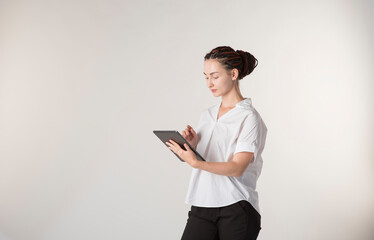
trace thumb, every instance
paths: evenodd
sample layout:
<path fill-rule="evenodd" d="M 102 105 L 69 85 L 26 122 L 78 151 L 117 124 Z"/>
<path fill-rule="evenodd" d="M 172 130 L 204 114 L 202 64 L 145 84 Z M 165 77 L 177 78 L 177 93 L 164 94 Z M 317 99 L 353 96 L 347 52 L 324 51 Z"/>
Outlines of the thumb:
<path fill-rule="evenodd" d="M 184 147 L 185 146 L 187 150 L 190 150 L 190 148 L 187 143 L 184 143 Z"/>

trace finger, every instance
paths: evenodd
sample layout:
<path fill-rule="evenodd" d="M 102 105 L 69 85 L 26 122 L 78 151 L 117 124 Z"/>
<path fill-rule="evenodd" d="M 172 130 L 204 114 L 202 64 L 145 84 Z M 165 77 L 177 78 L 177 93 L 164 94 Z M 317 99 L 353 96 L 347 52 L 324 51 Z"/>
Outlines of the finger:
<path fill-rule="evenodd" d="M 195 130 L 191 127 L 190 126 L 190 130 L 194 136 L 195 134 L 196 136 L 196 134 Z"/>
<path fill-rule="evenodd" d="M 189 129 L 187 126 L 185 130 L 184 130 L 188 136 L 190 134 Z"/>
<path fill-rule="evenodd" d="M 186 143 L 184 145 L 187 151 L 191 150 L 190 149 L 189 145 Z"/>
<path fill-rule="evenodd" d="M 172 144 L 168 142 L 165 142 L 170 150 L 173 150 Z"/>
<path fill-rule="evenodd" d="M 171 138 L 169 141 L 170 146 L 174 149 L 175 149 L 175 143 Z"/>
<path fill-rule="evenodd" d="M 175 143 L 171 138 L 169 141 L 172 146 L 172 147 L 176 147 L 177 143 L 176 145 L 176 141 Z"/>
<path fill-rule="evenodd" d="M 179 146 L 180 145 L 175 142 L 176 141 L 170 140 L 172 142 L 173 146 L 172 149 L 173 147 L 173 152 L 179 155 L 180 156 L 181 152 L 182 154 L 184 150 Z"/>
<path fill-rule="evenodd" d="M 177 152 L 177 150 L 174 146 L 170 144 L 171 145 L 167 147 L 175 153 Z"/>
<path fill-rule="evenodd" d="M 167 143 L 169 143 L 171 147 L 175 148 L 177 146 L 175 145 L 179 145 L 172 139 L 169 139 L 169 142 Z"/>
<path fill-rule="evenodd" d="M 185 131 L 184 129 L 185 137 L 187 137 L 189 136 L 189 133 L 187 129 Z"/>
<path fill-rule="evenodd" d="M 168 142 L 165 142 L 165 143 L 169 149 L 172 149 L 172 144 Z"/>
<path fill-rule="evenodd" d="M 170 140 L 173 144 L 173 145 L 177 152 L 180 150 L 184 150 L 179 146 L 180 145 L 175 142 L 176 141 L 171 140 Z"/>

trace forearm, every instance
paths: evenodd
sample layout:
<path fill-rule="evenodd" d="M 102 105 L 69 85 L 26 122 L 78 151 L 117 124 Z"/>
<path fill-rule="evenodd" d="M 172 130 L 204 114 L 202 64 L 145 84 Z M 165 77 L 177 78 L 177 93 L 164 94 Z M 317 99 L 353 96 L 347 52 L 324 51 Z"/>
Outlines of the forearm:
<path fill-rule="evenodd" d="M 231 161 L 227 162 L 212 162 L 202 161 L 198 161 L 196 168 L 207 171 L 212 173 L 221 175 L 238 177 L 240 174 L 239 175 L 239 170 L 240 170 L 236 163 Z"/>

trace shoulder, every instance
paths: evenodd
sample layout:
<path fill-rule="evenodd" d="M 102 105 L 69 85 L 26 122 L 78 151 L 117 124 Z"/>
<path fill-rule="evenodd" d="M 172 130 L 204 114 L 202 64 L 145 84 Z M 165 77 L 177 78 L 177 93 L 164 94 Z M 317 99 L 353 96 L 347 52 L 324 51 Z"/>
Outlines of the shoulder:
<path fill-rule="evenodd" d="M 252 106 L 250 107 L 244 108 L 240 108 L 241 113 L 244 117 L 243 119 L 247 121 L 249 120 L 256 121 L 260 121 L 261 119 L 261 117 L 257 110 Z"/>
<path fill-rule="evenodd" d="M 267 128 L 259 112 L 252 106 L 253 107 L 242 109 L 241 109 L 243 116 L 243 123 L 241 124 L 255 126 L 259 126 L 266 131 L 267 129 Z"/>
<path fill-rule="evenodd" d="M 252 99 L 248 97 L 244 100 L 238 103 L 237 106 L 241 114 L 246 118 L 243 119 L 251 119 L 260 120 L 261 118 L 260 114 L 258 112 L 254 106 L 253 107 Z"/>

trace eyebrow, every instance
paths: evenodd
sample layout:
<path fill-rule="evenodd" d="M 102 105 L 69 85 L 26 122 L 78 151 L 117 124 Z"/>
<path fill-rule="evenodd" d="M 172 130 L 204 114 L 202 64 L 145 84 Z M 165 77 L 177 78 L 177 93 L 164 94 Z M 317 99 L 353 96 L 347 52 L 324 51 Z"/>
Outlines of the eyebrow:
<path fill-rule="evenodd" d="M 209 74 L 211 75 L 215 73 L 219 73 L 217 72 L 213 72 L 211 73 Z M 203 73 L 205 75 L 206 75 L 204 71 Z"/>

